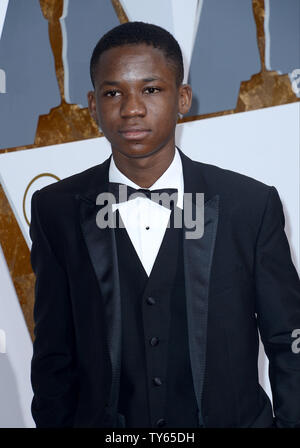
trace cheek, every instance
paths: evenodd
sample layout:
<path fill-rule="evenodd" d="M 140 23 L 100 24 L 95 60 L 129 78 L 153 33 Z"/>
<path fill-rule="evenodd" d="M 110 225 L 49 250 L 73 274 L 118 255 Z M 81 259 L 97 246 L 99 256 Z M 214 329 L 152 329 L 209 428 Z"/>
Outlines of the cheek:
<path fill-rule="evenodd" d="M 175 99 L 174 97 L 174 101 L 170 102 L 160 101 L 156 101 L 156 102 L 152 104 L 148 104 L 147 111 L 148 109 L 148 115 L 152 114 L 151 115 L 161 122 L 163 119 L 163 123 L 166 119 L 169 122 L 177 121 L 178 105 Z"/>
<path fill-rule="evenodd" d="M 116 122 L 117 111 L 113 108 L 105 105 L 102 105 L 97 108 L 97 113 L 99 121 L 103 124 L 107 124 L 109 127 L 113 127 L 115 122 Z"/>

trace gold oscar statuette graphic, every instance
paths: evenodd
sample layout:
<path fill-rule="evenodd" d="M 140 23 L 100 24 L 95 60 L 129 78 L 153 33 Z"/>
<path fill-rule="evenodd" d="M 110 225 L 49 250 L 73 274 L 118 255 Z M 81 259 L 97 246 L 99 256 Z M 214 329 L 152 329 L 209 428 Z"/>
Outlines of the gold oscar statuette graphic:
<path fill-rule="evenodd" d="M 260 56 L 261 66 L 261 71 L 257 74 L 253 75 L 249 81 L 245 81 L 241 83 L 237 104 L 235 109 L 183 118 L 180 122 L 185 122 L 221 116 L 264 108 L 296 102 L 300 100 L 293 91 L 290 80 L 288 75 L 280 75 L 275 71 L 270 71 L 266 69 L 265 60 L 265 32 L 264 28 L 265 18 L 265 5 L 264 0 L 252 0 L 252 5 L 254 17 L 256 25 L 257 35 L 257 42 Z"/>

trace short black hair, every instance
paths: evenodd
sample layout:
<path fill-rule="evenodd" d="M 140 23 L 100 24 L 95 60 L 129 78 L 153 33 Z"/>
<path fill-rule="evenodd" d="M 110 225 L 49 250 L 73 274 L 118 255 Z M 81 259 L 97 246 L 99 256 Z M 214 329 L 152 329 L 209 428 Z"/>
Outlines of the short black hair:
<path fill-rule="evenodd" d="M 137 21 L 122 24 L 108 31 L 97 43 L 93 51 L 90 63 L 90 75 L 93 86 L 95 87 L 95 76 L 97 64 L 102 53 L 114 47 L 136 44 L 145 44 L 161 50 L 165 56 L 173 64 L 176 78 L 176 84 L 178 85 L 182 84 L 184 73 L 182 53 L 178 43 L 171 33 L 164 29 L 156 25 Z"/>

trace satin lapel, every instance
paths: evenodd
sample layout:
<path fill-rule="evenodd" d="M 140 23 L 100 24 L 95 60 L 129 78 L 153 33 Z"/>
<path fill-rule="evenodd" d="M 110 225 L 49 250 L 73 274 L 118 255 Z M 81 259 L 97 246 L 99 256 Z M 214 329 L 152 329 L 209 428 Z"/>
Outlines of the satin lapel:
<path fill-rule="evenodd" d="M 81 226 L 90 257 L 98 282 L 104 302 L 107 326 L 106 330 L 108 345 L 112 368 L 112 384 L 110 406 L 116 411 L 119 389 L 120 370 L 121 358 L 121 305 L 118 266 L 117 260 L 116 245 L 114 230 L 109 228 L 100 229 L 96 223 L 96 217 L 101 207 L 96 205 L 96 195 L 94 195 L 94 200 L 79 195 L 80 207 Z"/>
<path fill-rule="evenodd" d="M 200 427 L 204 425 L 201 407 L 206 360 L 208 301 L 208 289 L 218 221 L 218 209 L 219 197 L 216 196 L 204 204 L 204 233 L 202 237 L 198 239 L 188 239 L 184 238 L 184 261 L 188 327 L 190 356 L 194 388 L 199 410 L 198 418 Z"/>
<path fill-rule="evenodd" d="M 186 239 L 186 231 L 191 231 L 184 226 L 183 238 L 185 279 L 189 344 L 190 357 L 194 389 L 197 401 L 199 412 L 198 414 L 199 426 L 204 426 L 204 421 L 202 413 L 202 403 L 203 387 L 206 364 L 207 332 L 208 305 L 209 284 L 217 230 L 219 213 L 219 195 L 210 196 L 210 192 L 201 173 L 201 165 L 196 164 L 180 152 L 182 158 L 185 192 L 192 193 L 195 199 L 194 193 L 204 193 L 204 231 L 202 237 L 195 239 Z"/>

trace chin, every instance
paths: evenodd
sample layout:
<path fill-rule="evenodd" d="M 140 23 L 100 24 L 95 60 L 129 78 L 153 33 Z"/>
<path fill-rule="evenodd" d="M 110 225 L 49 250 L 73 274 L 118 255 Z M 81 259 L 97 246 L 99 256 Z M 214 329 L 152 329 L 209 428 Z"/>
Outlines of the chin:
<path fill-rule="evenodd" d="M 130 148 L 132 149 L 128 149 L 117 151 L 119 152 L 125 156 L 129 158 L 145 158 L 155 153 L 160 149 L 156 148 L 146 148 L 148 149 L 142 148 L 138 148 L 134 149 Z"/>

